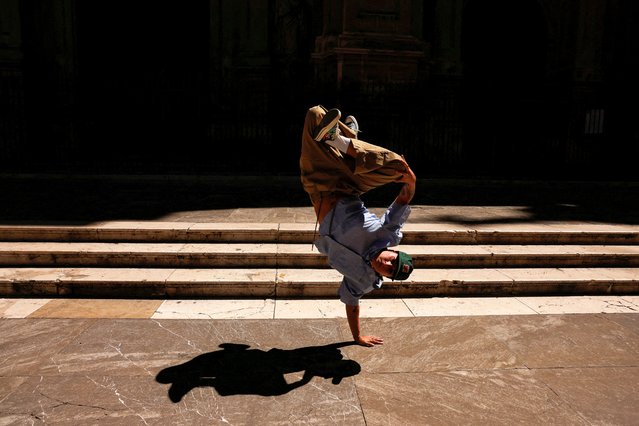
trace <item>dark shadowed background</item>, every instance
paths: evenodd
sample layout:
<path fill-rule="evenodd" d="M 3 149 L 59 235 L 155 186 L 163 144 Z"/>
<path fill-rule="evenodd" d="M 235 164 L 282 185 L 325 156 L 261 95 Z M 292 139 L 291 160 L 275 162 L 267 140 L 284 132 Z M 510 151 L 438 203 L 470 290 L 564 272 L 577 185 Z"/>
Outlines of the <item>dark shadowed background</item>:
<path fill-rule="evenodd" d="M 356 114 L 363 130 L 360 138 L 404 154 L 420 177 L 477 177 L 564 179 L 636 179 L 639 144 L 637 88 L 639 37 L 636 2 L 628 0 L 374 0 L 195 0 L 191 1 L 111 0 L 3 0 L 0 4 L 0 167 L 2 172 L 212 174 L 249 174 L 296 175 L 301 128 L 306 108 L 316 104 L 341 108 L 345 114 Z"/>

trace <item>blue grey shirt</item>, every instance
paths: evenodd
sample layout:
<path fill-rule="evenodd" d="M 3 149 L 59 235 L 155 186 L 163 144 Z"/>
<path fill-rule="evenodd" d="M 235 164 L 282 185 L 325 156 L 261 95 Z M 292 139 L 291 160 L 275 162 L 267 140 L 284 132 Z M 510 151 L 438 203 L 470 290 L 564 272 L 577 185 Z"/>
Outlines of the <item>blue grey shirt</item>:
<path fill-rule="evenodd" d="M 366 208 L 359 197 L 345 197 L 338 202 L 332 211 L 327 214 L 320 226 L 320 236 L 315 244 L 320 252 L 327 255 L 330 266 L 344 275 L 338 294 L 342 302 L 351 306 L 359 304 L 359 300 L 363 295 L 381 287 L 383 280 L 372 268 L 370 264 L 371 259 L 375 254 L 384 249 L 399 244 L 402 237 L 401 229 L 409 216 L 411 210 L 409 205 L 400 205 L 393 203 L 380 219 Z"/>

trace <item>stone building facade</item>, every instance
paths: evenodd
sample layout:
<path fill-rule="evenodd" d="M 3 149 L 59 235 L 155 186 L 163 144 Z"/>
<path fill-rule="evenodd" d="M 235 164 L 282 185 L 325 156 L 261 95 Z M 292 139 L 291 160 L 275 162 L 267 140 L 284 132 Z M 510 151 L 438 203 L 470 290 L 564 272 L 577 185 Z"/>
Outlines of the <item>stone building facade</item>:
<path fill-rule="evenodd" d="M 638 5 L 630 0 L 445 0 L 200 0 L 189 2 L 42 0 L 3 0 L 0 8 L 0 168 L 12 172 L 33 171 L 157 173 L 296 173 L 301 125 L 306 108 L 318 103 L 356 114 L 364 131 L 361 138 L 405 154 L 421 176 L 455 176 L 636 178 L 634 160 L 639 152 L 636 99 L 639 64 Z"/>

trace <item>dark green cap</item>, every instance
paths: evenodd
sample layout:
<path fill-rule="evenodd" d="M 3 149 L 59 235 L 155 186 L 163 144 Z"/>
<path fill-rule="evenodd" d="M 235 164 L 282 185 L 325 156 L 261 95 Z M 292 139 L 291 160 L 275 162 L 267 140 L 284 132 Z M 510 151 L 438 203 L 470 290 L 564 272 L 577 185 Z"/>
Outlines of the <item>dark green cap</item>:
<path fill-rule="evenodd" d="M 395 261 L 395 267 L 392 278 L 394 280 L 405 280 L 409 277 L 413 270 L 413 261 L 410 255 L 406 253 L 401 251 L 397 251 L 398 256 Z"/>

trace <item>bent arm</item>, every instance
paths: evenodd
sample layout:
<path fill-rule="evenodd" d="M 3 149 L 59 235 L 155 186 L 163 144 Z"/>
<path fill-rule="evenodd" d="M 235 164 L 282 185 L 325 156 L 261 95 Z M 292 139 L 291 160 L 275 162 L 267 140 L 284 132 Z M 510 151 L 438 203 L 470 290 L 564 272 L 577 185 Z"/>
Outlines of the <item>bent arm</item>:
<path fill-rule="evenodd" d="M 401 189 L 399 195 L 396 197 L 395 202 L 400 205 L 405 205 L 409 204 L 412 200 L 415 194 L 416 182 L 416 176 L 413 172 L 408 165 L 408 163 L 404 162 L 406 169 L 402 177 L 398 182 L 405 182 Z"/>

